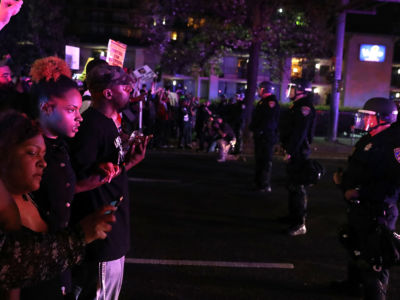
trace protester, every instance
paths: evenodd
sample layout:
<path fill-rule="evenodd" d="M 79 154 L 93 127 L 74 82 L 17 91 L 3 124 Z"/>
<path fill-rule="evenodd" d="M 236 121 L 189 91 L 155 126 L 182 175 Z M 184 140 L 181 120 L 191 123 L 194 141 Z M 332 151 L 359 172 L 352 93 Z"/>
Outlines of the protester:
<path fill-rule="evenodd" d="M 108 223 L 115 220 L 113 216 L 106 216 L 96 213 L 81 222 L 79 227 L 72 228 L 50 235 L 35 234 L 34 232 L 47 232 L 47 225 L 40 216 L 34 201 L 29 193 L 39 188 L 43 170 L 46 165 L 44 160 L 45 146 L 38 124 L 31 121 L 21 114 L 14 111 L 8 111 L 0 114 L 0 228 L 1 250 L 0 285 L 7 289 L 23 285 L 54 276 L 60 271 L 72 264 L 80 261 L 83 254 L 82 244 L 84 244 L 82 233 L 85 235 L 85 239 L 88 244 L 98 238 L 105 238 L 107 232 L 112 228 Z M 69 257 L 60 257 L 59 252 L 62 256 L 69 253 Z M 71 246 L 76 246 L 76 249 L 70 249 Z M 50 269 L 44 268 L 47 263 Z M 56 273 L 50 274 L 52 270 Z M 36 266 L 36 270 L 31 269 Z"/>
<path fill-rule="evenodd" d="M 171 117 L 173 116 L 171 112 L 171 108 L 169 102 L 168 92 L 160 88 L 157 93 L 156 112 L 155 134 L 155 138 L 154 142 L 156 147 L 167 148 L 169 147 L 169 142 L 171 130 Z"/>
<path fill-rule="evenodd" d="M 191 111 L 189 100 L 185 99 L 184 99 L 182 100 L 181 100 L 179 112 L 178 116 L 179 134 L 179 140 L 178 147 L 181 148 L 192 149 L 192 109 Z"/>
<path fill-rule="evenodd" d="M 227 122 L 232 128 L 234 132 L 236 139 L 236 143 L 234 148 L 232 152 L 235 154 L 240 154 L 243 149 L 243 135 L 244 117 L 244 113 L 246 105 L 244 103 L 243 99 L 237 93 L 234 98 L 230 99 L 230 103 L 227 106 L 226 113 L 225 117 Z"/>
<path fill-rule="evenodd" d="M 132 79 L 121 68 L 107 65 L 102 65 L 94 68 L 87 76 L 87 83 L 92 96 L 92 105 L 83 115 L 83 121 L 79 131 L 71 144 L 71 155 L 73 164 L 78 180 L 85 181 L 96 168 L 102 163 L 106 163 L 111 166 L 108 173 L 113 173 L 113 177 L 106 184 L 99 186 L 89 179 L 86 183 L 86 188 L 91 190 L 77 194 L 72 205 L 72 219 L 76 222 L 103 205 L 118 200 L 120 204 L 116 213 L 117 221 L 106 240 L 89 245 L 87 252 L 87 258 L 83 265 L 74 270 L 73 274 L 76 296 L 80 299 L 96 299 L 96 293 L 99 298 L 112 299 L 117 299 L 122 285 L 124 265 L 124 259 L 130 245 L 129 241 L 130 229 L 130 217 L 127 171 L 144 159 L 147 142 L 146 138 L 130 145 L 121 130 L 121 111 L 128 105 L 132 88 Z"/>
<path fill-rule="evenodd" d="M 86 80 L 85 78 L 84 84 L 85 90 L 83 93 L 82 101 L 82 105 L 80 109 L 80 112 L 81 114 L 89 108 L 91 104 L 91 96 L 90 92 L 87 88 Z M 92 69 L 98 65 L 107 65 L 108 63 L 104 60 L 96 58 L 88 62 L 85 68 L 85 73 L 88 74 Z"/>
<path fill-rule="evenodd" d="M 45 158 L 47 166 L 44 170 L 40 189 L 32 193 L 43 219 L 47 222 L 49 233 L 65 228 L 69 225 L 70 213 L 70 208 L 75 191 L 76 179 L 70 160 L 67 143 L 63 139 L 74 137 L 82 120 L 79 110 L 82 104 L 82 99 L 76 83 L 71 78 L 71 72 L 65 61 L 56 57 L 47 57 L 34 61 L 30 72 L 34 83 L 32 90 L 32 98 L 38 119 L 41 125 L 46 146 L 46 153 Z M 36 298 L 53 300 L 58 299 L 63 299 L 65 295 L 71 292 L 71 277 L 69 269 L 58 278 L 21 291 L 21 299 L 27 299 Z"/>
<path fill-rule="evenodd" d="M 208 119 L 212 116 L 212 112 L 210 109 L 210 102 L 211 101 L 207 100 L 201 104 L 198 109 L 196 113 L 195 131 L 198 145 L 198 151 L 203 151 L 204 149 L 204 145 L 206 141 L 206 130 Z"/>
<path fill-rule="evenodd" d="M 216 134 L 215 139 L 216 142 L 218 147 L 218 153 L 219 155 L 217 161 L 220 162 L 224 162 L 227 160 L 229 151 L 233 148 L 236 142 L 236 139 L 233 131 L 229 124 L 223 121 L 222 117 L 217 117 L 212 126 L 213 126 L 214 129 Z"/>
<path fill-rule="evenodd" d="M 27 101 L 28 97 L 27 98 L 25 94 L 18 91 L 12 79 L 12 71 L 9 65 L 9 60 L 10 59 L 6 58 L 0 61 L 0 111 L 4 111 L 10 109 L 14 109 L 23 112 L 28 112 L 30 108 L 29 102 Z"/>

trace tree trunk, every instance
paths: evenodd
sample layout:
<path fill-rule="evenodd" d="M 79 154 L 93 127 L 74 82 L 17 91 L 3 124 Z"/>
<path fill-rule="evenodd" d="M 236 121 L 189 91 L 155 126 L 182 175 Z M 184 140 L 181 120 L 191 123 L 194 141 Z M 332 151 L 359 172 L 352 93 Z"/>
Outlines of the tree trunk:
<path fill-rule="evenodd" d="M 253 109 L 254 107 L 255 94 L 256 94 L 258 76 L 259 60 L 261 45 L 261 41 L 257 40 L 252 42 L 252 44 L 249 50 L 249 62 L 247 66 L 247 88 L 245 94 L 245 102 L 244 119 L 243 142 L 243 149 L 246 149 L 246 147 L 250 142 L 250 132 L 248 127 L 250 123 Z"/>

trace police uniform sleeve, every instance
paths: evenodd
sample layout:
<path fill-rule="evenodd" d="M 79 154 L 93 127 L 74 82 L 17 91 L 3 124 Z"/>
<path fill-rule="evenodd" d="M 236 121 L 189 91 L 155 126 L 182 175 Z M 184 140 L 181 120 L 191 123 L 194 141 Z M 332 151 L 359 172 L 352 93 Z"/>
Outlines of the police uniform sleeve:
<path fill-rule="evenodd" d="M 294 117 L 292 130 L 285 149 L 288 154 L 292 155 L 297 152 L 300 148 L 303 142 L 307 139 L 308 133 L 308 129 L 312 121 L 312 115 L 311 108 L 307 106 L 302 106 L 294 111 L 293 119 Z"/>

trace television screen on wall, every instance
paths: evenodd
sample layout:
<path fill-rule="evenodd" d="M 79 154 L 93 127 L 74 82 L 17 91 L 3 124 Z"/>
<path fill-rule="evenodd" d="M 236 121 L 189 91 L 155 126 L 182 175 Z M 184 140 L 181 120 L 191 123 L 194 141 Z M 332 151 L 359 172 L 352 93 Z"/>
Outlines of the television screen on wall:
<path fill-rule="evenodd" d="M 373 62 L 384 62 L 385 58 L 386 50 L 386 46 L 382 45 L 366 44 L 361 44 L 360 49 L 360 53 L 359 55 L 360 61 Z"/>

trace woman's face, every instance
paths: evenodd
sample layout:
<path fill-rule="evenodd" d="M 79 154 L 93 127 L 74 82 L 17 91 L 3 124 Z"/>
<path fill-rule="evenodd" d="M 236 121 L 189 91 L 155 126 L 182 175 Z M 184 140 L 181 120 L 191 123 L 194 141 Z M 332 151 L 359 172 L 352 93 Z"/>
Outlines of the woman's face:
<path fill-rule="evenodd" d="M 6 171 L 5 182 L 8 189 L 14 195 L 27 193 L 39 189 L 43 173 L 43 170 L 47 165 L 44 159 L 46 148 L 42 135 L 41 134 L 27 140 L 15 148 L 9 157 Z"/>
<path fill-rule="evenodd" d="M 62 96 L 64 97 L 52 97 L 48 103 L 46 103 L 47 107 L 46 113 L 46 122 L 41 122 L 46 135 L 47 131 L 53 136 L 57 136 L 61 135 L 73 138 L 77 132 L 79 127 L 82 120 L 79 110 L 82 105 L 82 98 L 78 90 L 74 89 L 71 89 Z"/>

